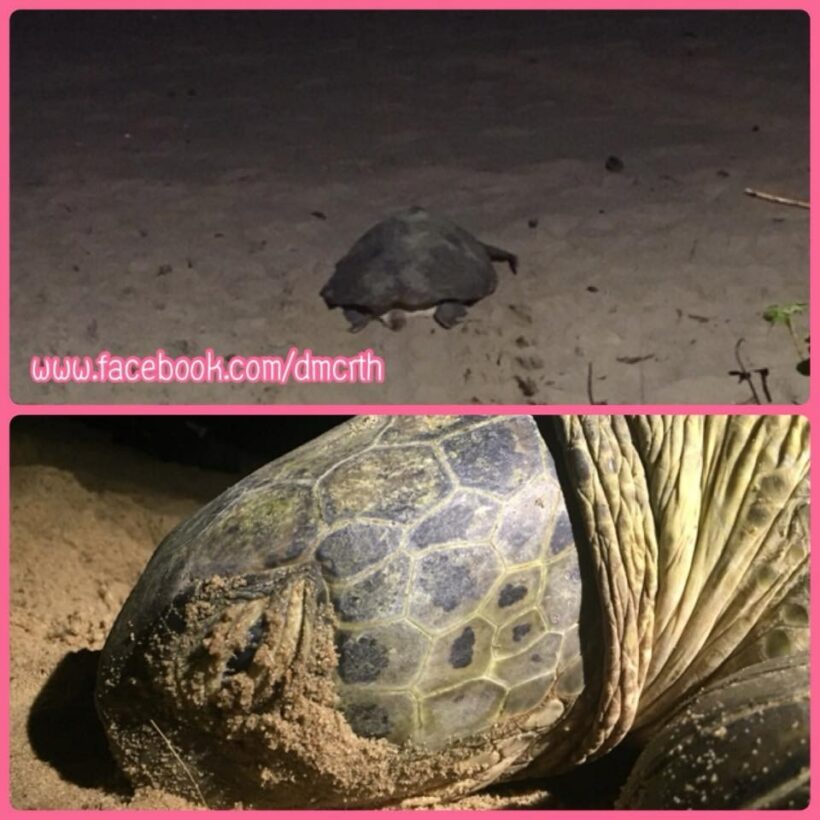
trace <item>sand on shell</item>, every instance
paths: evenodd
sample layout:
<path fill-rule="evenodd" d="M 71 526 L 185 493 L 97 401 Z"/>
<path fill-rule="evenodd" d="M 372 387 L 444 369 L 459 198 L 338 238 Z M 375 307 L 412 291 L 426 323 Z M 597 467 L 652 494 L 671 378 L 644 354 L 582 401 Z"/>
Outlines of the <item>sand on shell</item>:
<path fill-rule="evenodd" d="M 808 211 L 749 198 L 746 186 L 806 200 L 808 191 L 808 16 L 710 14 L 618 14 L 608 19 L 580 14 L 342 15 L 277 16 L 272 25 L 242 15 L 213 22 L 153 14 L 95 28 L 78 18 L 50 26 L 19 13 L 14 17 L 12 91 L 12 396 L 20 402 L 351 403 L 743 403 L 752 400 L 749 385 L 738 381 L 737 342 L 745 369 L 765 371 L 772 402 L 804 401 L 808 380 L 794 369 L 800 357 L 785 327 L 770 327 L 761 317 L 768 305 L 808 301 Z M 521 258 L 517 277 L 500 268 L 498 291 L 472 308 L 466 324 L 449 332 L 420 317 L 395 334 L 376 322 L 351 336 L 339 311 L 329 312 L 318 295 L 334 264 L 368 226 L 413 203 L 441 211 L 485 241 L 508 248 Z M 221 355 L 284 355 L 291 346 L 325 355 L 352 355 L 369 347 L 386 360 L 385 384 L 191 385 L 35 385 L 28 376 L 31 355 L 117 353 L 194 355 L 209 347 Z M 610 155 L 623 161 L 621 172 L 604 168 Z M 797 319 L 799 343 L 807 336 L 805 317 Z M 767 401 L 758 372 L 753 376 L 760 401 Z"/>

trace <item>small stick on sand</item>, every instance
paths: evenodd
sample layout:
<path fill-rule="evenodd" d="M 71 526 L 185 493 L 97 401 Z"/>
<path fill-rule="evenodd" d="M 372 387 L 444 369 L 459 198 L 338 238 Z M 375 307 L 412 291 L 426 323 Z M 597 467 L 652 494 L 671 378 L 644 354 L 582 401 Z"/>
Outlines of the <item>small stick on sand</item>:
<path fill-rule="evenodd" d="M 591 360 L 588 364 L 587 379 L 587 388 L 589 403 L 593 405 L 603 405 L 607 404 L 607 401 L 595 401 L 593 394 L 593 366 Z"/>
<path fill-rule="evenodd" d="M 177 752 L 168 738 L 160 729 L 154 720 L 150 718 L 149 722 L 163 740 L 174 757 L 176 759 L 191 782 L 198 796 L 201 803 L 205 808 L 209 808 L 193 775 L 188 767 Z"/>
<path fill-rule="evenodd" d="M 810 206 L 810 202 L 780 196 L 750 188 L 745 188 L 744 193 L 750 196 L 772 202 L 792 206 L 808 209 Z"/>
<path fill-rule="evenodd" d="M 736 360 L 740 369 L 736 371 L 729 371 L 729 375 L 738 377 L 738 383 L 746 382 L 751 390 L 753 400 L 755 404 L 760 405 L 761 401 L 753 383 L 752 374 L 746 366 L 741 356 L 741 348 L 745 341 L 742 337 L 737 342 L 735 348 L 735 354 Z M 766 391 L 768 396 L 768 388 Z"/>

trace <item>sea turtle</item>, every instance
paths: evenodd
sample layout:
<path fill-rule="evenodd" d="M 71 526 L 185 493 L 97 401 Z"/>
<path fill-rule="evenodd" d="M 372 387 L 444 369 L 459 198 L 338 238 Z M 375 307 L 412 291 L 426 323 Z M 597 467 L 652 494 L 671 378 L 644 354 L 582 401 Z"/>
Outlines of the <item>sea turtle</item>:
<path fill-rule="evenodd" d="M 623 793 L 622 805 L 645 807 L 801 806 L 807 801 L 808 425 L 804 418 L 781 416 L 597 416 L 542 419 L 525 416 L 356 417 L 240 481 L 173 531 L 159 546 L 116 620 L 102 653 L 97 684 L 97 709 L 115 755 L 132 782 L 159 787 L 213 807 L 378 807 L 454 799 L 493 782 L 564 771 L 603 754 L 624 739 L 646 746 Z"/>
<path fill-rule="evenodd" d="M 437 323 L 448 330 L 463 319 L 469 306 L 494 292 L 498 280 L 492 261 L 506 261 L 514 274 L 517 270 L 517 257 L 508 251 L 483 243 L 448 219 L 415 206 L 389 217 L 368 230 L 336 265 L 334 272 L 320 293 L 329 308 L 341 307 L 353 333 L 357 332 L 376 318 L 395 331 L 405 325 L 405 313 L 432 312 Z"/>

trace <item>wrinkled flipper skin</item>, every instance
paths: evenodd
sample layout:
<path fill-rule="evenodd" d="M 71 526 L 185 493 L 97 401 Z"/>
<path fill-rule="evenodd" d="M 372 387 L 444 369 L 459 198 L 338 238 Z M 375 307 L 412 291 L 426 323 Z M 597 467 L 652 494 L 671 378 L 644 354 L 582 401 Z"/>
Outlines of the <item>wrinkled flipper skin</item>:
<path fill-rule="evenodd" d="M 467 309 L 464 304 L 456 302 L 444 302 L 437 306 L 434 314 L 434 318 L 439 325 L 446 329 L 450 329 L 463 320 L 467 313 Z"/>
<path fill-rule="evenodd" d="M 697 694 L 650 741 L 638 759 L 618 801 L 619 808 L 638 809 L 806 809 L 809 800 L 808 695 L 809 689 L 808 656 L 804 654 L 761 663 L 746 668 L 728 678 L 720 679 Z"/>
<path fill-rule="evenodd" d="M 760 661 L 797 655 L 808 646 L 807 570 L 809 557 L 808 420 L 798 416 L 570 416 L 563 419 L 570 505 L 575 506 L 581 538 L 587 542 L 594 565 L 603 616 L 602 688 L 596 722 L 588 736 L 558 754 L 551 746 L 539 770 L 564 766 L 601 756 L 631 732 L 651 737 L 677 711 L 679 704 L 704 686 Z"/>

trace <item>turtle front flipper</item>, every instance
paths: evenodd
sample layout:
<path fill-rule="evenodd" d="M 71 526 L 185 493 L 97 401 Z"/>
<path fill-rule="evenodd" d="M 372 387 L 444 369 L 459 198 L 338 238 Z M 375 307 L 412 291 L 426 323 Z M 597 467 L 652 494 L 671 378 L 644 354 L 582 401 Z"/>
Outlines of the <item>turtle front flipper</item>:
<path fill-rule="evenodd" d="M 629 733 L 665 725 L 681 701 L 717 679 L 760 660 L 798 654 L 807 642 L 806 574 L 808 563 L 808 422 L 802 417 L 770 416 L 603 416 L 566 418 L 564 446 L 579 529 L 589 547 L 603 613 L 602 689 L 596 724 L 577 748 L 575 763 L 603 754 Z"/>
<path fill-rule="evenodd" d="M 808 655 L 801 654 L 756 664 L 710 685 L 684 704 L 677 713 L 659 732 L 655 732 L 638 759 L 618 801 L 618 808 L 641 809 L 806 809 L 809 800 L 808 697 L 809 690 Z"/>
<path fill-rule="evenodd" d="M 450 329 L 461 322 L 466 317 L 467 311 L 467 307 L 462 303 L 450 301 L 440 303 L 436 308 L 434 314 L 435 321 L 441 326 L 446 329 Z"/>
<path fill-rule="evenodd" d="M 368 313 L 352 308 L 344 308 L 343 313 L 350 325 L 348 329 L 350 333 L 357 333 L 364 329 L 369 323 L 373 317 Z"/>
<path fill-rule="evenodd" d="M 482 243 L 491 261 L 498 262 L 507 262 L 513 274 L 517 274 L 518 256 L 513 253 L 492 245 Z"/>

